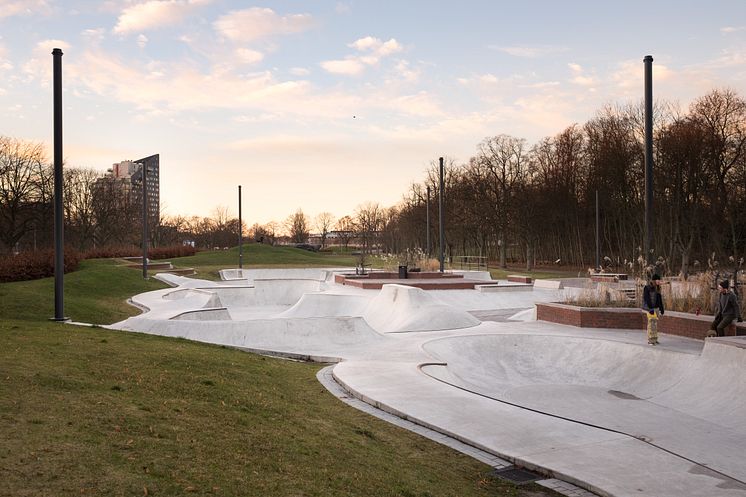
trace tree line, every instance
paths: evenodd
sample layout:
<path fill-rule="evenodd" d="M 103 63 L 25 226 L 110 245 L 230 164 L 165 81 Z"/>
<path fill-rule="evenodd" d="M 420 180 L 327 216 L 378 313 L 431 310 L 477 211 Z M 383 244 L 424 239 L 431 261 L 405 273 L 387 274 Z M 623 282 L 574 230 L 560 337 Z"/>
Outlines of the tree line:
<path fill-rule="evenodd" d="M 463 162 L 445 157 L 445 251 L 448 258 L 461 255 L 484 256 L 500 266 L 524 262 L 529 270 L 539 262 L 585 267 L 595 265 L 595 207 L 598 194 L 600 211 L 600 250 L 605 264 L 620 268 L 641 258 L 650 263 L 661 257 L 673 271 L 686 274 L 716 259 L 738 263 L 746 250 L 746 100 L 732 89 L 717 89 L 693 101 L 686 110 L 665 101 L 654 105 L 654 236 L 652 254 L 641 254 L 644 232 L 644 133 L 642 105 L 605 106 L 584 124 L 574 124 L 531 145 L 525 139 L 504 134 L 488 137 L 477 144 L 474 155 Z M 242 227 L 247 238 L 266 243 L 288 242 L 305 243 L 313 231 L 325 246 L 332 235 L 336 243 L 398 254 L 415 248 L 435 255 L 438 241 L 438 163 L 432 161 L 422 181 L 411 185 L 399 204 L 388 208 L 374 202 L 360 204 L 353 213 L 336 219 L 327 211 L 311 219 L 299 209 L 284 221 Z M 0 243 L 6 251 L 52 245 L 53 174 L 42 145 L 0 136 Z M 94 169 L 65 167 L 65 241 L 82 250 L 104 245 L 140 244 L 140 211 L 126 191 Z M 235 246 L 239 229 L 238 220 L 224 207 L 217 207 L 209 217 L 162 216 L 150 234 L 154 246 L 192 242 L 199 248 Z M 431 246 L 426 246 L 426 212 L 429 205 Z"/>
<path fill-rule="evenodd" d="M 597 191 L 600 205 L 600 250 L 606 264 L 621 268 L 641 258 L 650 264 L 661 258 L 673 271 L 685 274 L 716 259 L 739 263 L 746 249 L 746 101 L 732 89 L 714 90 L 699 98 L 683 111 L 671 103 L 659 102 L 654 106 L 654 236 L 652 254 L 642 254 L 644 231 L 644 133 L 642 105 L 606 106 L 585 124 L 576 124 L 531 145 L 524 139 L 503 134 L 486 138 L 477 145 L 475 154 L 462 164 L 447 158 L 445 183 L 446 253 L 450 255 L 483 255 L 503 266 L 510 262 L 526 263 L 528 270 L 537 262 L 566 264 L 587 268 L 595 264 L 595 208 Z M 425 247 L 426 205 L 430 202 L 432 239 L 437 241 L 438 165 L 433 161 L 422 183 L 413 184 L 400 204 L 386 213 L 381 237 L 388 250 L 398 252 L 406 248 Z"/>

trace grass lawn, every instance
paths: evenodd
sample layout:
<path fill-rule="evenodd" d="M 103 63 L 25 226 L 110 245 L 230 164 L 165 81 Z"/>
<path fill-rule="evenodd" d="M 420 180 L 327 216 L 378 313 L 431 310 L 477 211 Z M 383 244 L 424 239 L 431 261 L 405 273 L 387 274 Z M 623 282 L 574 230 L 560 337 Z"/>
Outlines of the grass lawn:
<path fill-rule="evenodd" d="M 319 253 L 288 247 L 279 246 L 275 247 L 256 243 L 251 243 L 243 245 L 243 267 L 248 268 L 275 267 L 354 267 L 356 263 L 356 257 L 349 254 Z M 196 278 L 219 280 L 218 270 L 228 268 L 237 268 L 239 258 L 237 246 L 226 250 L 201 251 L 193 256 L 171 259 L 169 260 L 177 267 L 194 267 L 197 271 Z"/>
<path fill-rule="evenodd" d="M 540 267 L 536 268 L 532 271 L 525 271 L 525 265 L 521 266 L 509 267 L 507 269 L 489 268 L 493 279 L 506 279 L 508 275 L 525 275 L 530 276 L 536 279 L 563 278 L 575 278 L 579 276 L 583 277 L 587 276 L 587 272 L 574 269 L 560 268 L 548 268 Z"/>
<path fill-rule="evenodd" d="M 69 495 L 122 495 L 373 496 L 544 496 L 559 495 L 537 486 L 516 487 L 487 477 L 490 468 L 464 455 L 348 407 L 325 390 L 314 378 L 321 365 L 271 359 L 222 347 L 167 338 L 53 323 L 47 320 L 53 313 L 53 280 L 0 284 L 0 495 L 26 496 Z M 137 312 L 123 303 L 129 295 L 161 287 L 157 281 L 142 281 L 140 272 L 105 260 L 85 261 L 78 271 L 66 275 L 65 314 L 78 321 L 110 323 Z M 221 265 L 212 259 L 228 254 L 195 255 L 189 265 Z"/>

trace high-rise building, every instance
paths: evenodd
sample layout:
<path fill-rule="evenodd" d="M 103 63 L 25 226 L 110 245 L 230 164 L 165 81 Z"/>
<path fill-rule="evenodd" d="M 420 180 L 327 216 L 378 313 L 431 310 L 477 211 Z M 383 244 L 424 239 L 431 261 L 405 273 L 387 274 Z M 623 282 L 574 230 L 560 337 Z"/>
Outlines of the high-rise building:
<path fill-rule="evenodd" d="M 155 154 L 138 160 L 126 160 L 113 164 L 107 175 L 115 180 L 126 188 L 131 195 L 132 202 L 136 205 L 142 205 L 142 172 L 144 166 L 146 173 L 147 207 L 149 220 L 151 226 L 159 222 L 160 205 L 159 192 L 159 154 Z"/>

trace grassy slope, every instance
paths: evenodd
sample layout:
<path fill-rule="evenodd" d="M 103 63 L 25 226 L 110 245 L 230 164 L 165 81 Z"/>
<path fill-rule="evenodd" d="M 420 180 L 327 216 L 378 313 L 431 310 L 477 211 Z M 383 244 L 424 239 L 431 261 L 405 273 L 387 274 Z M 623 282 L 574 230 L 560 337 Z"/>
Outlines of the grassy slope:
<path fill-rule="evenodd" d="M 348 254 L 342 255 L 319 253 L 288 247 L 274 247 L 261 244 L 252 243 L 243 246 L 243 267 L 348 267 L 355 266 L 355 257 Z M 238 267 L 238 247 L 223 251 L 207 251 L 199 252 L 193 256 L 174 259 L 170 261 L 181 267 L 194 267 L 198 270 L 196 277 L 203 278 L 218 279 L 217 271 L 221 269 Z"/>
<path fill-rule="evenodd" d="M 489 468 L 465 456 L 345 406 L 327 392 L 314 378 L 319 365 L 280 361 L 215 346 L 153 336 L 63 325 L 46 321 L 52 314 L 53 282 L 49 279 L 0 285 L 0 495 L 181 495 L 188 492 L 200 495 L 323 496 L 420 496 L 555 495 L 533 487 L 519 489 L 486 477 Z M 156 281 L 143 282 L 138 271 L 117 266 L 110 261 L 86 261 L 79 271 L 66 275 L 66 313 L 76 320 L 111 323 L 133 312 L 123 304 L 125 297 L 160 286 Z"/>

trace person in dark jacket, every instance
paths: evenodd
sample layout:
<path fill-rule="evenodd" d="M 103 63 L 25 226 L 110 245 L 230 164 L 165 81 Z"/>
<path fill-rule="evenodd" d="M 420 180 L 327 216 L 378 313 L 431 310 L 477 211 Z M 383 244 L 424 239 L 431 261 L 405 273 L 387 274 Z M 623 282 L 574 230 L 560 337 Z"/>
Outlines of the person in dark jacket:
<path fill-rule="evenodd" d="M 659 344 L 657 327 L 659 315 L 664 315 L 664 308 L 660 285 L 661 283 L 661 277 L 657 274 L 653 274 L 649 283 L 643 288 L 643 308 L 646 312 L 647 320 L 647 324 L 648 344 L 655 345 Z"/>
<path fill-rule="evenodd" d="M 743 322 L 737 297 L 729 288 L 729 280 L 723 280 L 719 285 L 719 296 L 715 311 L 715 317 L 711 325 L 708 336 L 725 336 L 725 331 L 736 318 L 738 322 Z"/>

